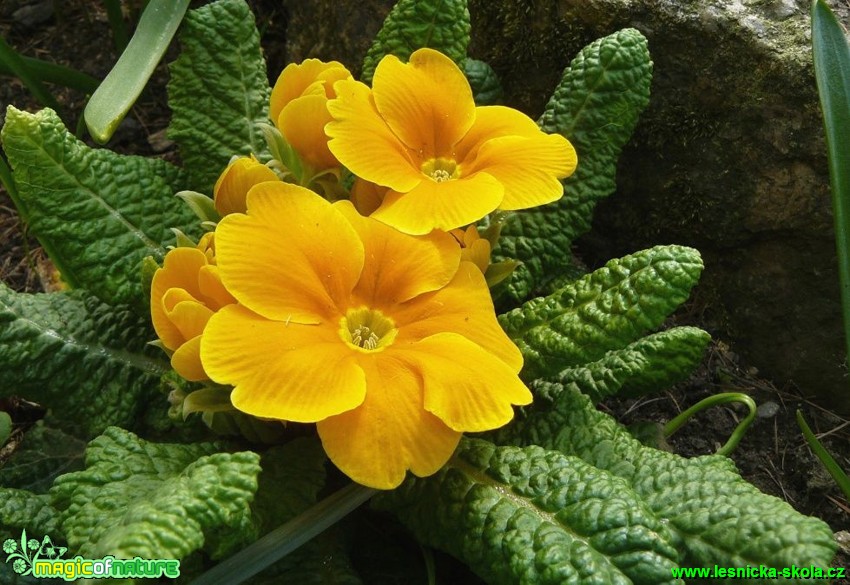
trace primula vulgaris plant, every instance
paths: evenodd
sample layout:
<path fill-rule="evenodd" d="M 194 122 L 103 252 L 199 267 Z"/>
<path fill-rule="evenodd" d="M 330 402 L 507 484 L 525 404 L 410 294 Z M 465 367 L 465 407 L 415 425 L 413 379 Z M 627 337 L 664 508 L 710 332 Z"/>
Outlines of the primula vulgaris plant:
<path fill-rule="evenodd" d="M 372 507 L 389 512 L 421 542 L 456 555 L 489 583 L 680 583 L 671 570 L 683 566 L 828 566 L 835 548 L 830 528 L 744 482 L 729 459 L 713 454 L 691 460 L 642 444 L 592 403 L 612 394 L 654 392 L 686 377 L 699 361 L 710 336 L 693 327 L 654 330 L 685 300 L 703 268 L 697 251 L 679 246 L 660 246 L 609 262 L 585 275 L 573 262 L 569 246 L 587 228 L 595 202 L 614 191 L 615 161 L 647 102 L 651 67 L 645 39 L 628 28 L 586 46 L 566 71 L 537 124 L 512 108 L 484 105 L 499 93 L 494 72 L 465 55 L 470 31 L 466 2 L 400 1 L 367 55 L 359 81 L 342 64 L 312 59 L 285 67 L 271 91 L 250 12 L 242 0 L 220 0 L 187 14 L 180 36 L 183 54 L 171 65 L 169 134 L 178 143 L 184 167 L 89 148 L 67 133 L 52 110 L 31 114 L 9 108 L 1 142 L 15 174 L 11 195 L 29 226 L 53 259 L 69 290 L 30 296 L 1 288 L 0 370 L 3 392 L 22 395 L 50 409 L 2 470 L 2 524 L 9 536 L 23 529 L 67 542 L 70 551 L 88 557 L 182 558 L 184 576 L 201 572 L 207 559 L 224 559 L 310 506 L 342 477 L 326 460 L 355 482 L 380 489 Z M 283 559 L 251 582 L 375 582 L 375 565 L 363 560 L 368 541 L 349 548 L 362 522 Z M 395 579 L 412 583 L 425 577 L 398 568 Z M 387 559 L 386 549 L 365 554 Z"/>

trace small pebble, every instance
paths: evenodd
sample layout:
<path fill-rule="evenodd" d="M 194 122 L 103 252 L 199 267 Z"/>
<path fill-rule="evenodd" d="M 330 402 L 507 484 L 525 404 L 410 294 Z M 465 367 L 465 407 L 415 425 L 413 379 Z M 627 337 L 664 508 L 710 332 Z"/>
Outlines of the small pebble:
<path fill-rule="evenodd" d="M 761 404 L 757 407 L 757 417 L 762 418 L 770 418 L 776 416 L 780 409 L 780 406 L 776 402 L 768 401 Z"/>
<path fill-rule="evenodd" d="M 44 0 L 42 1 L 26 5 L 14 11 L 12 18 L 15 23 L 28 27 L 33 27 L 48 20 L 53 16 L 54 10 L 53 0 Z"/>

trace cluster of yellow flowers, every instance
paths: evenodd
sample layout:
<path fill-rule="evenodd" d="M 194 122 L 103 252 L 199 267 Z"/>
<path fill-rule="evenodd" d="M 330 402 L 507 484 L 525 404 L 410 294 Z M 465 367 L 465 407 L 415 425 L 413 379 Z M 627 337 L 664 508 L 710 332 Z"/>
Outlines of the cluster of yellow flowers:
<path fill-rule="evenodd" d="M 462 433 L 495 429 L 513 418 L 513 406 L 531 403 L 531 394 L 518 377 L 522 355 L 499 326 L 484 274 L 489 265 L 490 241 L 480 237 L 473 224 L 495 210 L 515 210 L 552 202 L 564 194 L 559 180 L 574 172 L 576 151 L 563 136 L 544 134 L 524 113 L 502 106 L 476 107 L 466 77 L 450 59 L 435 50 L 420 49 L 405 63 L 389 55 L 377 66 L 372 87 L 354 80 L 342 64 L 311 59 L 285 68 L 272 91 L 269 113 L 283 143 L 297 155 L 298 174 L 279 163 L 262 164 L 254 158 L 239 158 L 225 169 L 214 188 L 215 207 L 223 219 L 197 246 L 170 250 L 150 286 L 153 325 L 177 372 L 186 379 L 234 386 L 230 398 L 235 409 L 262 418 L 315 424 L 329 458 L 354 481 L 385 490 L 399 485 L 408 470 L 422 477 L 436 472 L 451 456 Z M 318 176 L 340 178 L 343 166 L 356 177 L 350 198 L 331 202 L 308 188 Z"/>

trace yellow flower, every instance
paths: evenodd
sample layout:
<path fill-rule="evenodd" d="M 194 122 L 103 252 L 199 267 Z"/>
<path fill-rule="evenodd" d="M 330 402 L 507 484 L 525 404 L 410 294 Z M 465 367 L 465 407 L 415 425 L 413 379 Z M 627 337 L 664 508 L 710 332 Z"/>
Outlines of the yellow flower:
<path fill-rule="evenodd" d="M 390 189 L 372 217 L 410 234 L 424 234 L 435 228 L 449 230 L 475 222 L 495 209 L 514 210 L 537 206 L 557 200 L 564 192 L 559 180 L 571 174 L 576 166 L 576 154 L 571 144 L 562 136 L 544 134 L 531 119 L 516 110 L 500 106 L 475 107 L 468 81 L 460 70 L 448 57 L 431 49 L 420 49 L 412 54 L 407 65 L 392 55 L 381 60 L 374 74 L 373 88 L 352 80 L 339 81 L 334 85 L 338 97 L 327 104 L 333 119 L 326 127 L 331 152 L 358 177 Z"/>
<path fill-rule="evenodd" d="M 339 80 L 351 79 L 351 74 L 341 63 L 334 61 L 326 63 L 316 59 L 308 59 L 299 64 L 289 64 L 283 71 L 276 82 L 270 98 L 270 117 L 287 141 L 314 173 L 340 166 L 338 162 L 327 146 L 328 137 L 324 134 L 324 127 L 331 119 L 326 105 L 329 99 L 336 97 L 333 84 Z"/>
<path fill-rule="evenodd" d="M 226 167 L 219 177 L 214 187 L 214 200 L 216 209 L 222 216 L 232 213 L 243 212 L 247 209 L 245 201 L 248 190 L 256 184 L 266 181 L 280 181 L 279 177 L 268 167 L 261 163 L 253 156 L 237 158 Z"/>
<path fill-rule="evenodd" d="M 223 282 L 239 303 L 224 308 L 211 318 L 201 342 L 202 365 L 214 381 L 235 386 L 230 399 L 237 409 L 258 417 L 316 424 L 328 457 L 346 474 L 362 484 L 386 490 L 399 485 L 408 469 L 418 476 L 433 474 L 447 461 L 464 431 L 483 431 L 501 426 L 513 418 L 513 404 L 529 404 L 532 396 L 517 376 L 522 364 L 521 354 L 498 325 L 485 279 L 473 264 L 460 261 L 460 249 L 447 233 L 436 232 L 426 237 L 411 237 L 358 213 L 347 200 L 331 204 L 303 187 L 282 183 L 262 183 L 248 193 L 248 214 L 226 216 L 216 228 L 216 252 Z"/>
<path fill-rule="evenodd" d="M 461 259 L 471 262 L 481 270 L 482 274 L 486 274 L 490 262 L 491 246 L 489 240 L 481 238 L 475 225 L 471 225 L 466 230 L 460 229 L 451 230 L 450 234 L 452 235 L 461 247 Z"/>
<path fill-rule="evenodd" d="M 155 272 L 151 284 L 151 314 L 154 328 L 164 347 L 172 353 L 171 363 L 176 372 L 187 380 L 196 381 L 209 379 L 201 364 L 200 355 L 200 342 L 202 334 L 211 316 L 224 306 L 236 302 L 222 284 L 215 261 L 213 234 L 206 234 L 196 248 L 178 247 L 167 253 L 162 267 Z"/>

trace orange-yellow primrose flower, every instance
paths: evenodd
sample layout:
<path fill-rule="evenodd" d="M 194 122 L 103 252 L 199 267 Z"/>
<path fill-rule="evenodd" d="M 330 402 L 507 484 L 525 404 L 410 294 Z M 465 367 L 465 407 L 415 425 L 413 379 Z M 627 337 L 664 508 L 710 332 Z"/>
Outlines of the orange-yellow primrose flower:
<path fill-rule="evenodd" d="M 253 155 L 249 157 L 240 157 L 231 162 L 220 175 L 214 187 L 214 200 L 216 209 L 222 216 L 237 212 L 244 213 L 246 209 L 245 199 L 250 188 L 261 182 L 280 180 L 273 170 L 261 163 Z"/>
<path fill-rule="evenodd" d="M 177 373 L 187 380 L 196 381 L 209 379 L 201 364 L 200 355 L 200 340 L 210 317 L 223 306 L 236 302 L 222 285 L 215 261 L 213 234 L 206 234 L 196 248 L 179 247 L 167 252 L 162 267 L 155 272 L 151 284 L 151 314 L 154 328 L 164 347 L 172 353 L 171 364 Z"/>
<path fill-rule="evenodd" d="M 500 106 L 475 107 L 468 80 L 450 58 L 432 49 L 420 49 L 412 54 L 407 65 L 392 55 L 384 57 L 376 68 L 372 89 L 351 79 L 335 83 L 337 98 L 327 103 L 333 119 L 326 127 L 331 152 L 358 177 L 390 189 L 372 217 L 410 234 L 425 234 L 435 228 L 449 230 L 476 222 L 494 209 L 514 210 L 537 206 L 557 200 L 564 193 L 559 179 L 569 176 L 576 166 L 576 152 L 564 136 L 544 134 L 532 120 L 517 110 Z"/>
<path fill-rule="evenodd" d="M 409 236 L 356 212 L 349 200 L 331 204 L 307 189 L 286 183 L 262 183 L 249 192 L 247 215 L 235 214 L 224 218 L 216 228 L 216 252 L 223 283 L 238 301 L 212 316 L 200 344 L 203 366 L 214 381 L 235 386 L 230 398 L 237 409 L 257 417 L 315 423 L 329 458 L 354 481 L 385 490 L 399 485 L 408 469 L 418 476 L 432 475 L 449 459 L 463 431 L 481 431 L 501 426 L 513 418 L 513 404 L 529 404 L 532 396 L 517 375 L 522 365 L 522 355 L 498 325 L 485 279 L 473 264 L 460 261 L 460 249 L 449 235 L 439 231 L 424 237 Z"/>
<path fill-rule="evenodd" d="M 470 225 L 466 230 L 458 229 L 452 230 L 450 233 L 455 239 L 461 247 L 461 258 L 474 264 L 481 270 L 482 274 L 486 274 L 490 262 L 491 248 L 490 242 L 486 239 L 481 238 L 475 225 Z"/>
<path fill-rule="evenodd" d="M 339 80 L 351 79 L 351 74 L 341 63 L 334 61 L 326 63 L 316 59 L 308 59 L 299 64 L 289 64 L 281 73 L 273 88 L 270 100 L 270 117 L 289 144 L 298 154 L 302 161 L 315 172 L 337 167 L 339 163 L 329 150 L 327 144 L 328 138 L 324 132 L 324 127 L 331 119 L 326 105 L 329 99 L 335 98 L 334 83 Z"/>

